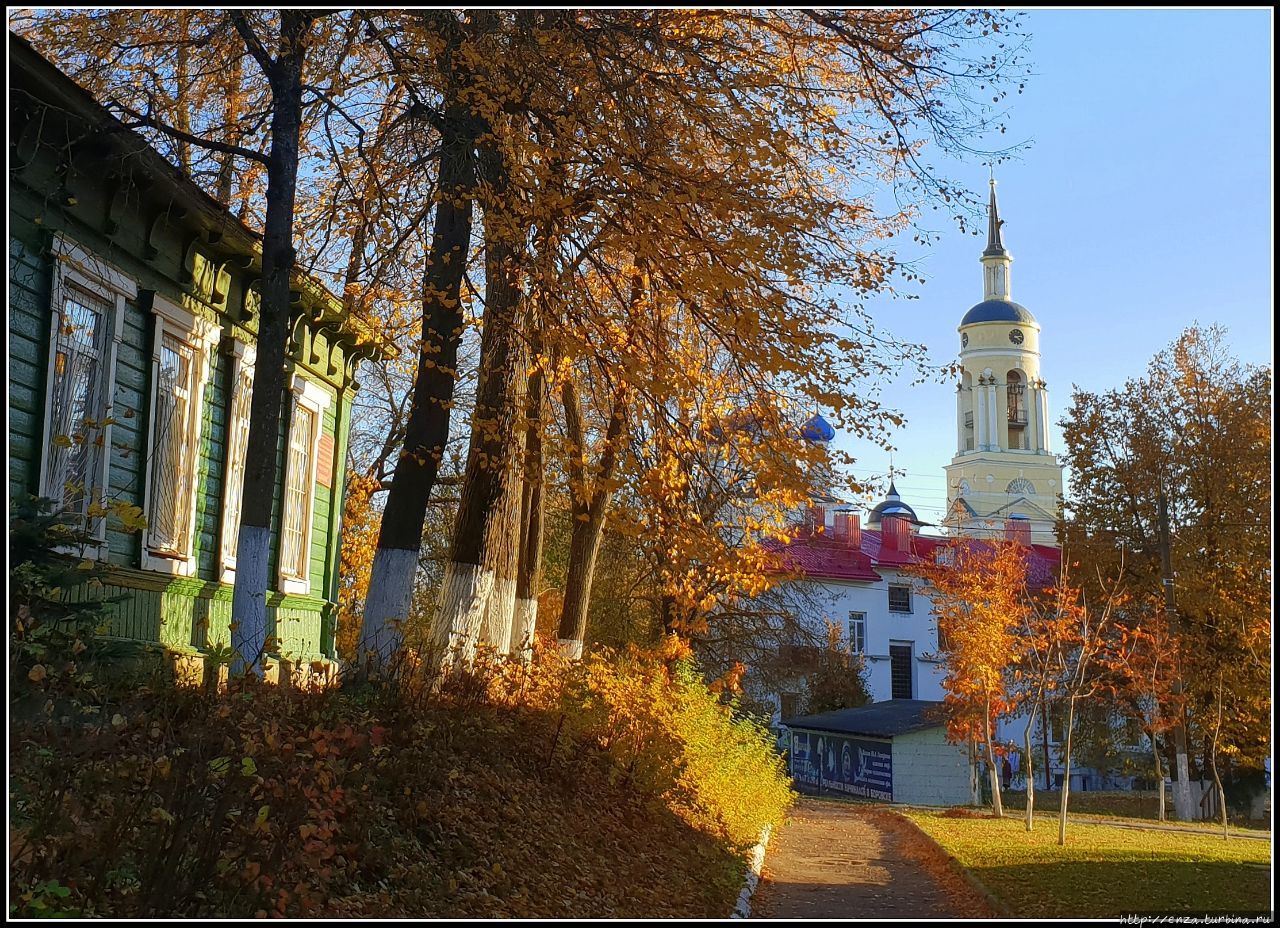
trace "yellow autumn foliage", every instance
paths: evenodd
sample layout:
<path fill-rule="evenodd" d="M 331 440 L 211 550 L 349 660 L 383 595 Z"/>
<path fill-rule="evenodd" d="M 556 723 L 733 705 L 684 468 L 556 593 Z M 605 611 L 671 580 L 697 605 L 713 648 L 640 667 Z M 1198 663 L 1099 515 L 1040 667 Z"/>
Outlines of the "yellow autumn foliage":
<path fill-rule="evenodd" d="M 784 763 L 767 728 L 735 714 L 705 683 L 686 652 L 674 645 L 674 636 L 652 651 L 631 646 L 624 651 L 605 649 L 589 653 L 582 661 L 569 662 L 552 648 L 539 648 L 534 668 L 521 676 L 523 697 L 537 708 L 559 710 L 563 719 L 562 750 L 598 749 L 607 753 L 615 763 L 616 776 L 659 800 L 689 825 L 717 839 L 742 848 L 756 843 L 764 826 L 779 823 L 795 797 Z"/>

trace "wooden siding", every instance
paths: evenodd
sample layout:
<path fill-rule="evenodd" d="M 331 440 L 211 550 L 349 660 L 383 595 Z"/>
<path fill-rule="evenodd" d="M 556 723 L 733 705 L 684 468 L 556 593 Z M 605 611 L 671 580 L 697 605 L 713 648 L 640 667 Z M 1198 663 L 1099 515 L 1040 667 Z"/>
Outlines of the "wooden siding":
<path fill-rule="evenodd" d="M 150 293 L 160 293 L 199 316 L 219 323 L 223 337 L 252 343 L 257 329 L 257 314 L 243 312 L 257 279 L 250 248 L 235 238 L 230 215 L 221 220 L 181 204 L 174 177 L 136 168 L 132 155 L 104 154 L 93 145 L 68 148 L 67 141 L 82 134 L 74 91 L 65 99 L 56 79 L 11 73 L 11 86 L 17 80 L 27 97 L 54 101 L 28 121 L 11 120 L 9 340 L 10 495 L 38 491 L 51 315 L 49 242 L 59 232 L 136 282 L 139 296 L 125 307 L 116 352 L 108 490 L 115 500 L 142 507 L 146 494 L 154 325 Z M 228 643 L 232 588 L 217 582 L 230 388 L 230 359 L 219 350 L 210 357 L 203 397 L 195 487 L 194 578 L 141 570 L 141 535 L 108 518 L 106 551 L 112 578 L 102 595 L 123 597 L 112 606 L 112 634 L 181 650 L 202 649 Z M 333 489 L 316 482 L 312 518 L 309 597 L 268 592 L 268 627 L 281 639 L 283 656 L 314 660 L 332 638 L 327 597 L 334 594 L 342 481 L 340 472 Z M 321 419 L 322 432 L 335 436 L 335 456 L 341 466 L 349 417 L 337 412 L 345 403 L 345 347 L 307 329 L 293 360 L 297 370 L 337 395 Z M 270 584 L 276 585 L 287 420 L 277 440 L 277 476 L 271 516 Z M 313 319 L 326 310 L 309 295 L 301 308 Z M 65 151 L 75 151 L 70 164 L 60 163 Z"/>
<path fill-rule="evenodd" d="M 46 356 L 43 347 L 48 338 L 49 272 L 37 253 L 27 242 L 11 236 L 9 250 L 10 270 L 9 293 L 9 485 L 11 498 L 29 492 L 37 492 L 42 448 L 44 371 L 40 361 Z"/>
<path fill-rule="evenodd" d="M 149 316 L 135 302 L 126 303 L 122 324 L 122 337 L 117 349 L 116 374 L 113 397 L 112 445 L 108 481 L 111 498 L 136 506 L 142 506 L 145 492 L 147 427 L 150 391 L 151 328 Z M 140 560 L 141 538 L 139 533 L 126 530 L 118 520 L 109 517 L 107 525 L 108 559 L 110 563 L 123 566 L 136 566 Z"/>
<path fill-rule="evenodd" d="M 223 486 L 226 462 L 229 384 L 231 364 L 225 355 L 214 350 L 210 359 L 208 380 L 204 386 L 199 461 L 195 482 L 197 509 L 193 543 L 198 577 L 208 580 L 218 580 L 220 573 L 219 564 Z"/>

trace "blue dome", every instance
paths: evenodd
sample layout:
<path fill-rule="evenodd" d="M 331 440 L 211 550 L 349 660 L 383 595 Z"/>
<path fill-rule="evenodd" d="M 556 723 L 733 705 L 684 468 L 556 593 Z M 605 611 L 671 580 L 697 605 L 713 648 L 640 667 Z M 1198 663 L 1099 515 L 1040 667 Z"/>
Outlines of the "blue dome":
<path fill-rule="evenodd" d="M 835 430 L 820 414 L 816 414 L 801 427 L 801 434 L 806 440 L 820 442 L 831 442 L 835 436 Z"/>
<path fill-rule="evenodd" d="M 1036 324 L 1036 320 L 1029 310 L 1017 303 L 1001 299 L 990 299 L 977 304 L 968 311 L 960 323 L 961 326 L 978 323 L 991 322 L 1004 322 L 1030 324 Z"/>

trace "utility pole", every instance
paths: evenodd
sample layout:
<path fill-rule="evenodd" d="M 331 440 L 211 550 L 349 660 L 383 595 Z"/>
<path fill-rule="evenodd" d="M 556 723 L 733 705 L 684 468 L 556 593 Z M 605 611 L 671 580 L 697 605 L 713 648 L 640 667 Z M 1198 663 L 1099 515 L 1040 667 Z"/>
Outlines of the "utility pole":
<path fill-rule="evenodd" d="M 1173 786 L 1175 814 L 1179 820 L 1188 821 L 1197 819 L 1197 807 L 1193 804 L 1190 792 L 1189 769 L 1186 740 L 1185 714 L 1179 705 L 1177 722 L 1173 727 L 1175 747 L 1175 780 Z M 1158 497 L 1159 541 L 1166 612 L 1172 638 L 1177 642 L 1179 634 L 1179 622 L 1176 608 L 1167 499 L 1162 488 Z M 1180 665 L 1176 669 L 1172 690 L 1175 697 L 1181 697 L 1183 688 Z"/>

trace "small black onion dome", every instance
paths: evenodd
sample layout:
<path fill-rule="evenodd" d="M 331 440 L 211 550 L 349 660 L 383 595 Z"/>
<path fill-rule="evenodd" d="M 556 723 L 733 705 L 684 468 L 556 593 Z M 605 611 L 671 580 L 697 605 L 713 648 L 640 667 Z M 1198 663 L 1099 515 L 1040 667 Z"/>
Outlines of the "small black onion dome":
<path fill-rule="evenodd" d="M 913 524 L 921 524 L 912 508 L 901 500 L 892 481 L 886 499 L 873 508 L 868 516 L 867 526 L 880 525 L 884 516 L 899 516 L 908 518 Z"/>
<path fill-rule="evenodd" d="M 1012 301 L 1000 299 L 990 299 L 973 306 L 965 315 L 959 325 L 963 326 L 976 323 L 993 322 L 1004 322 L 1028 324 L 1037 324 L 1033 315 L 1023 306 Z"/>

